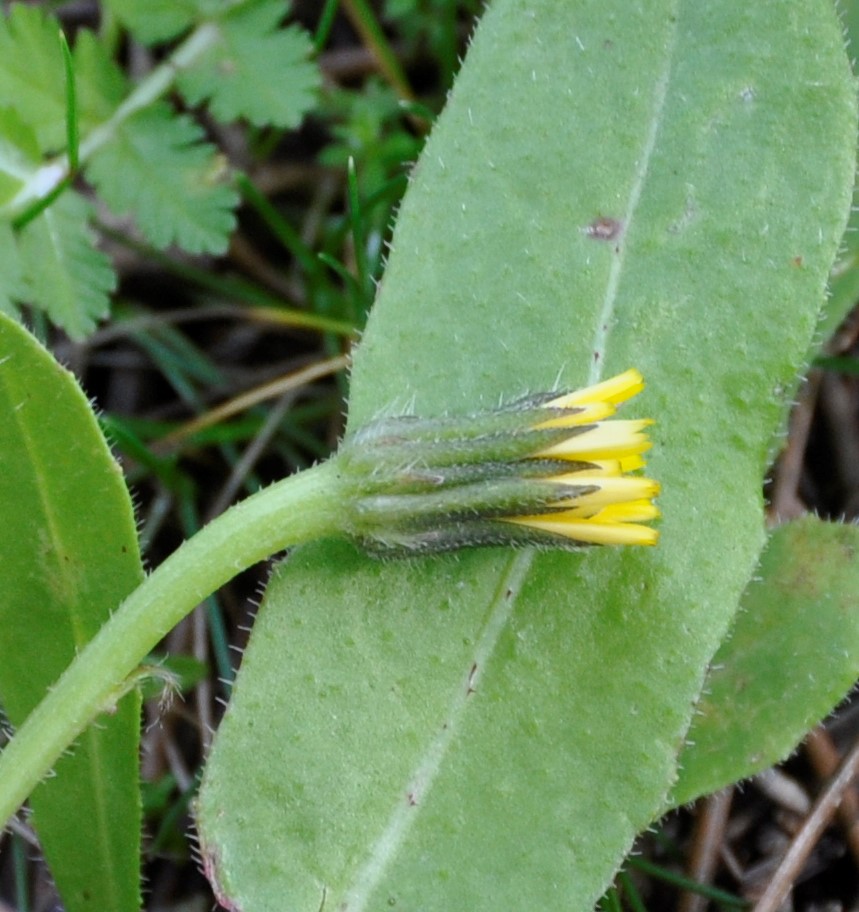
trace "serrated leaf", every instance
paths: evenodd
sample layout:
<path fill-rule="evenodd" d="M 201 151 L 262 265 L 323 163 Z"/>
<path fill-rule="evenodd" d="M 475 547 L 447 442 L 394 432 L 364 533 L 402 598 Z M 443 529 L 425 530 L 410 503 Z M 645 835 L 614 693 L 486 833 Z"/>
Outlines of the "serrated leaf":
<path fill-rule="evenodd" d="M 93 159 L 87 172 L 106 203 L 118 213 L 132 214 L 145 237 L 155 246 L 163 248 L 175 243 L 192 253 L 223 253 L 234 225 L 233 209 L 237 203 L 237 194 L 225 181 L 224 169 L 212 146 L 203 141 L 203 130 L 188 117 L 174 114 L 167 105 L 158 104 L 133 116 L 118 129 L 115 140 L 102 148 Z"/>
<path fill-rule="evenodd" d="M 672 792 L 671 804 L 681 804 L 750 776 L 782 760 L 794 749 L 804 735 L 833 709 L 859 677 L 859 527 L 826 522 L 810 517 L 776 528 L 764 552 L 756 578 L 746 589 L 733 631 L 714 656 L 701 700 L 680 759 L 680 777 Z"/>
<path fill-rule="evenodd" d="M 73 58 L 77 97 L 79 127 L 83 131 L 90 129 L 107 120 L 114 114 L 128 91 L 128 85 L 125 76 L 108 53 L 103 43 L 91 31 L 83 29 L 76 35 Z"/>
<path fill-rule="evenodd" d="M 579 555 L 494 551 L 379 565 L 333 543 L 300 550 L 269 587 L 205 776 L 198 812 L 205 862 L 226 902 L 252 910 L 382 909 L 591 909 L 638 832 L 662 809 L 708 661 L 725 634 L 764 540 L 761 483 L 771 442 L 810 344 L 826 279 L 846 217 L 853 174 L 855 98 L 837 21 L 827 0 L 784 0 L 763 6 L 728 0 L 703 4 L 658 0 L 641 7 L 618 0 L 496 0 L 484 17 L 446 109 L 423 153 L 398 221 L 385 280 L 354 363 L 349 429 L 396 405 L 422 414 L 465 413 L 527 391 L 575 386 L 635 365 L 649 384 L 632 413 L 656 418 L 651 474 L 662 482 L 662 541 L 652 551 L 593 549 Z"/>
<path fill-rule="evenodd" d="M 100 432 L 87 399 L 75 381 L 25 329 L 0 314 L 0 555 L 0 653 L 0 697 L 10 721 L 18 726 L 118 604 L 143 578 L 131 505 L 122 476 Z M 140 800 L 138 786 L 139 695 L 124 697 L 116 711 L 83 733 L 74 752 L 58 761 L 55 776 L 45 781 L 31 796 L 32 818 L 67 912 L 94 910 L 137 912 L 139 905 Z"/>
<path fill-rule="evenodd" d="M 55 19 L 45 14 L 40 8 L 13 2 L 7 17 L 0 16 L 0 99 L 4 105 L 11 105 L 35 131 L 42 152 L 56 151 L 64 147 L 66 136 L 65 122 L 66 116 L 65 77 L 61 50 L 58 37 L 59 25 Z"/>
<path fill-rule="evenodd" d="M 115 277 L 110 261 L 95 245 L 95 239 L 87 224 L 92 210 L 85 200 L 71 190 L 61 196 L 47 209 L 19 232 L 18 247 L 26 292 L 25 302 L 43 309 L 53 322 L 64 329 L 73 338 L 83 338 L 95 327 L 96 321 L 109 312 L 109 293 L 115 288 Z"/>
<path fill-rule="evenodd" d="M 314 94 L 319 84 L 319 74 L 315 65 L 308 60 L 312 47 L 307 34 L 295 27 L 279 28 L 288 5 L 282 0 L 250 0 L 231 11 L 217 22 L 221 40 L 178 76 L 178 86 L 192 105 L 208 102 L 211 111 L 221 122 L 244 118 L 259 126 L 268 125 L 290 128 L 297 126 L 314 102 Z"/>
<path fill-rule="evenodd" d="M 105 0 L 104 4 L 143 44 L 152 44 L 174 38 L 193 24 L 198 14 L 198 4 L 192 0 L 149 0 L 145 3 L 141 3 L 137 0 Z"/>

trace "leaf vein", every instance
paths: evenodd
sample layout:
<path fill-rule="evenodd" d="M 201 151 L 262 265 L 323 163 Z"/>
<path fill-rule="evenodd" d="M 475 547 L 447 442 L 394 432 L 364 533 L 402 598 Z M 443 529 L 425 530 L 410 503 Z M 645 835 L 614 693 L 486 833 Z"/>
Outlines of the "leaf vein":
<path fill-rule="evenodd" d="M 440 770 L 447 752 L 461 726 L 472 695 L 491 658 L 501 634 L 508 622 L 533 562 L 535 552 L 532 548 L 515 552 L 509 560 L 490 603 L 472 654 L 473 661 L 458 680 L 450 701 L 446 719 L 428 743 L 380 834 L 371 847 L 366 860 L 345 892 L 340 908 L 349 912 L 363 912 L 377 887 L 401 848 Z"/>
<path fill-rule="evenodd" d="M 612 259 L 604 297 L 598 318 L 592 347 L 593 353 L 588 381 L 588 385 L 598 382 L 601 378 L 610 333 L 614 322 L 619 288 L 625 261 L 628 239 L 649 171 L 659 132 L 663 121 L 670 82 L 677 37 L 679 16 L 675 9 L 674 26 L 668 38 L 665 66 L 654 87 L 653 112 L 640 156 L 637 162 L 623 220 L 624 229 L 615 249 L 615 255 Z"/>

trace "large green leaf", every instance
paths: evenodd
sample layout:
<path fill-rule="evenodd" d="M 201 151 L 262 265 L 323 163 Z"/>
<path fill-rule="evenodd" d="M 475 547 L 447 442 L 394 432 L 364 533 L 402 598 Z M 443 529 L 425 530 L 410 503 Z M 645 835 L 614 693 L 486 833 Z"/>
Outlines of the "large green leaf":
<path fill-rule="evenodd" d="M 634 837 L 662 808 L 709 659 L 725 634 L 764 539 L 760 489 L 771 441 L 808 350 L 825 281 L 846 218 L 853 172 L 854 97 L 839 26 L 827 0 L 766 3 L 659 0 L 641 6 L 614 0 L 497 0 L 483 20 L 444 115 L 426 146 L 399 220 L 385 282 L 355 361 L 350 428 L 389 408 L 462 413 L 529 390 L 578 385 L 635 364 L 650 382 L 635 411 L 657 418 L 651 473 L 664 483 L 662 541 L 654 551 L 595 549 L 576 555 L 497 550 L 379 565 L 333 544 L 301 550 L 274 579 L 206 774 L 198 815 L 207 866 L 226 899 L 245 910 L 388 909 L 590 909 Z"/>
<path fill-rule="evenodd" d="M 859 528 L 843 524 L 828 523 L 809 517 L 776 529 L 764 552 L 760 568 L 746 590 L 734 628 L 715 655 L 680 763 L 680 777 L 672 792 L 672 803 L 681 804 L 760 771 L 779 761 L 792 751 L 807 731 L 835 707 L 859 675 Z"/>
<path fill-rule="evenodd" d="M 141 581 L 142 573 L 130 500 L 120 472 L 105 443 L 88 402 L 75 381 L 19 324 L 0 314 L 0 556 L 0 699 L 11 723 L 19 725 L 116 606 Z M 139 697 L 135 694 L 123 698 L 116 711 L 83 733 L 73 753 L 60 759 L 54 775 L 31 795 L 32 817 L 66 909 L 135 912 L 139 907 L 140 804 L 138 783 Z"/>

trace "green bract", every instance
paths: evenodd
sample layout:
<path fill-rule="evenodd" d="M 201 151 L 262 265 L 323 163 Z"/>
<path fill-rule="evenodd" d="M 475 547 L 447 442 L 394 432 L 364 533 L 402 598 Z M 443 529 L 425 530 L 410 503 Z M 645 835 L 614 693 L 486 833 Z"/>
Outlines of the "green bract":
<path fill-rule="evenodd" d="M 659 515 L 651 502 L 659 487 L 649 479 L 625 474 L 644 465 L 639 455 L 651 446 L 643 432 L 647 421 L 611 421 L 616 405 L 644 388 L 639 372 L 631 370 L 607 382 L 575 393 L 531 395 L 491 412 L 457 418 L 424 419 L 408 415 L 374 422 L 347 441 L 337 459 L 357 494 L 344 502 L 345 532 L 364 548 L 384 555 L 427 554 L 480 545 L 528 545 L 575 549 L 584 544 L 655 544 L 656 530 L 637 524 Z"/>

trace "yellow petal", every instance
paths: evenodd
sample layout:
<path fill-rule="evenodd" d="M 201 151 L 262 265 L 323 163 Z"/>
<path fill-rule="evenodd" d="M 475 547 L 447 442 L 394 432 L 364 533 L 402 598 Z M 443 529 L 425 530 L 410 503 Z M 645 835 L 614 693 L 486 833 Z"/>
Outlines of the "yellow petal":
<path fill-rule="evenodd" d="M 615 406 L 631 398 L 644 388 L 644 381 L 640 372 L 635 369 L 630 369 L 621 374 L 602 382 L 560 397 L 548 403 L 548 407 L 557 407 L 568 408 L 596 402 L 607 402 Z"/>
<path fill-rule="evenodd" d="M 574 503 L 576 507 L 587 504 L 601 507 L 606 505 L 641 500 L 649 500 L 658 495 L 660 489 L 658 483 L 646 477 L 612 476 L 603 476 L 587 473 L 571 473 L 550 477 L 550 481 L 563 484 L 594 486 L 595 490 L 577 497 Z"/>
<path fill-rule="evenodd" d="M 638 545 L 655 545 L 659 536 L 658 531 L 648 526 L 621 522 L 596 522 L 592 519 L 565 521 L 554 516 L 508 518 L 504 520 L 527 526 L 572 540 L 595 544 Z"/>
<path fill-rule="evenodd" d="M 647 419 L 639 420 L 616 420 L 596 424 L 593 428 L 572 436 L 535 454 L 536 457 L 560 458 L 587 461 L 617 457 L 624 458 L 645 452 L 651 445 L 647 437 L 641 431 L 653 422 Z"/>
<path fill-rule="evenodd" d="M 601 521 L 618 522 L 646 522 L 657 518 L 661 515 L 659 510 L 650 500 L 639 500 L 605 506 L 594 518 Z"/>
<path fill-rule="evenodd" d="M 618 459 L 602 460 L 588 460 L 588 466 L 581 471 L 589 475 L 596 474 L 607 476 L 617 476 L 643 468 L 645 465 L 645 461 L 638 453 Z"/>

